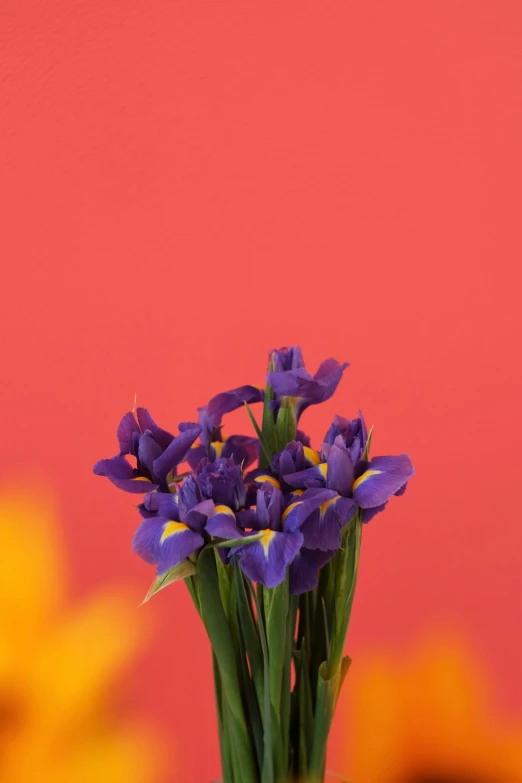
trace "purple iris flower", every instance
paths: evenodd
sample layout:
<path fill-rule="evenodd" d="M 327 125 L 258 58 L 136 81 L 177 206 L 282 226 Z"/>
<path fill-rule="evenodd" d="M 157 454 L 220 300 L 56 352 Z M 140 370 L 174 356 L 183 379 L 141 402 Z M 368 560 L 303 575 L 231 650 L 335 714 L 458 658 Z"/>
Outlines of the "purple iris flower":
<path fill-rule="evenodd" d="M 245 505 L 246 491 L 240 466 L 231 458 L 219 458 L 215 461 L 203 460 L 199 464 L 195 475 L 203 497 L 214 500 L 215 504 L 229 507 L 234 512 Z"/>
<path fill-rule="evenodd" d="M 258 458 L 259 452 L 259 443 L 256 437 L 243 436 L 239 435 L 223 436 L 221 429 L 221 416 L 216 416 L 212 419 L 209 414 L 207 407 L 198 409 L 198 421 L 202 428 L 199 444 L 194 444 L 187 455 L 187 461 L 192 469 L 196 469 L 201 459 L 208 458 L 211 462 L 220 457 L 225 458 L 232 457 L 237 464 L 246 468 Z M 220 422 L 216 426 L 216 421 Z"/>
<path fill-rule="evenodd" d="M 246 545 L 238 550 L 240 568 L 252 580 L 260 583 L 269 588 L 275 587 L 284 580 L 287 568 L 295 558 L 303 543 L 303 537 L 296 524 L 283 526 L 282 518 L 284 507 L 284 500 L 282 492 L 270 483 L 266 483 L 258 490 L 255 513 L 246 510 L 238 515 L 242 527 L 247 525 L 254 531 L 264 531 L 262 539 Z"/>
<path fill-rule="evenodd" d="M 274 369 L 268 373 L 267 380 L 276 395 L 276 404 L 280 404 L 282 398 L 291 398 L 297 422 L 302 412 L 310 405 L 324 402 L 333 395 L 348 363 L 341 364 L 332 358 L 323 361 L 313 377 L 305 368 L 301 350 L 298 346 L 270 351 L 271 362 Z"/>
<path fill-rule="evenodd" d="M 334 359 L 324 360 L 315 375 L 311 375 L 305 368 L 301 350 L 298 346 L 280 348 L 269 352 L 269 364 L 273 369 L 268 373 L 267 380 L 276 395 L 271 402 L 271 408 L 276 416 L 284 398 L 291 398 L 296 423 L 301 413 L 310 405 L 323 402 L 333 395 L 348 363 L 341 364 Z M 208 405 L 208 414 L 215 427 L 219 426 L 223 415 L 240 407 L 246 402 L 250 404 L 264 400 L 264 390 L 249 384 L 217 395 L 211 399 Z"/>
<path fill-rule="evenodd" d="M 193 423 L 183 423 L 179 425 L 180 434 L 176 437 L 157 426 L 145 408 L 136 408 L 136 418 L 131 411 L 124 415 L 118 427 L 117 434 L 120 450 L 114 458 L 98 460 L 93 469 L 94 474 L 106 477 L 120 489 L 133 493 L 144 493 L 159 488 L 167 492 L 167 477 L 176 475 L 177 466 L 184 461 L 190 448 L 201 432 L 201 426 Z M 127 459 L 128 454 L 136 459 L 136 467 L 132 466 Z"/>
<path fill-rule="evenodd" d="M 360 458 L 353 460 L 351 449 L 341 445 L 340 436 L 336 436 L 334 443 L 329 449 L 326 461 L 307 469 L 284 476 L 284 480 L 291 486 L 298 488 L 311 488 L 331 490 L 339 496 L 351 501 L 353 505 L 363 509 L 363 521 L 367 522 L 383 509 L 392 495 L 398 495 L 404 492 L 408 481 L 415 472 L 409 457 L 405 454 L 398 456 L 375 457 L 369 462 Z M 358 445 L 355 452 L 361 452 Z"/>
<path fill-rule="evenodd" d="M 327 457 L 331 446 L 336 445 L 344 447 L 350 452 L 350 456 L 354 464 L 361 458 L 365 450 L 368 438 L 367 428 L 361 412 L 359 410 L 359 417 L 352 420 L 336 415 L 333 422 L 325 436 L 322 446 L 322 451 L 325 457 Z"/>
<path fill-rule="evenodd" d="M 205 500 L 191 507 L 186 505 L 182 491 L 174 494 L 152 492 L 143 500 L 147 511 L 156 514 L 144 519 L 135 534 L 133 541 L 133 549 L 147 563 L 157 565 L 158 576 L 179 564 L 205 545 L 205 526 L 209 517 L 215 513 L 214 503 L 210 500 Z"/>

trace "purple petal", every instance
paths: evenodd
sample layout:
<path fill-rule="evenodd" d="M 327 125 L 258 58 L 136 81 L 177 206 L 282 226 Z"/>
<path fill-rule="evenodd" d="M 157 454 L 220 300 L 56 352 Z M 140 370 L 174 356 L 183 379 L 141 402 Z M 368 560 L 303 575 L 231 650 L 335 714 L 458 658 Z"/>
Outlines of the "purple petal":
<path fill-rule="evenodd" d="M 224 539 L 232 539 L 240 537 L 245 534 L 238 529 L 235 515 L 231 509 L 226 509 L 222 506 L 217 505 L 216 508 L 216 514 L 206 521 L 205 529 L 208 533 L 213 536 Z"/>
<path fill-rule="evenodd" d="M 260 527 L 259 524 L 256 509 L 247 509 L 236 513 L 237 524 L 242 528 L 248 530 L 256 530 L 265 529 L 264 527 Z"/>
<path fill-rule="evenodd" d="M 193 530 L 197 532 L 202 533 L 205 528 L 205 525 L 209 517 L 210 517 L 214 514 L 215 508 L 214 504 L 212 500 L 205 500 L 193 507 L 183 515 L 183 521 Z"/>
<path fill-rule="evenodd" d="M 364 509 L 362 517 L 362 522 L 366 524 L 372 520 L 374 516 L 383 511 L 388 503 L 383 504 L 372 508 Z"/>
<path fill-rule="evenodd" d="M 154 473 L 161 479 L 166 477 L 168 473 L 184 460 L 190 448 L 200 434 L 202 429 L 200 425 L 193 424 L 190 428 L 186 427 L 177 437 L 175 437 L 163 454 L 154 461 Z"/>
<path fill-rule="evenodd" d="M 140 429 L 132 412 L 127 412 L 121 420 L 117 430 L 117 436 L 121 454 L 129 454 L 133 453 L 133 434 L 135 433 L 140 434 Z"/>
<path fill-rule="evenodd" d="M 208 414 L 214 427 L 218 427 L 221 423 L 222 416 L 240 407 L 246 402 L 249 404 L 257 402 L 263 401 L 264 397 L 264 391 L 257 387 L 250 385 L 245 385 L 226 392 L 221 393 L 212 398 L 207 406 Z"/>
<path fill-rule="evenodd" d="M 259 458 L 259 442 L 257 438 L 253 437 L 237 435 L 232 435 L 227 438 L 222 445 L 221 455 L 224 459 L 232 457 L 237 464 L 241 465 L 244 470 Z"/>
<path fill-rule="evenodd" d="M 172 522 L 165 527 L 162 538 L 166 536 L 162 542 L 160 552 L 157 571 L 158 575 L 179 564 L 197 550 L 204 545 L 204 540 L 202 536 L 188 528 L 176 532 L 172 535 L 168 535 L 169 531 L 168 525 L 176 525 L 180 523 Z"/>
<path fill-rule="evenodd" d="M 310 447 L 311 445 L 311 440 L 309 436 L 307 435 L 302 431 L 298 429 L 296 435 L 296 441 L 300 442 L 304 445 L 302 446 Z"/>
<path fill-rule="evenodd" d="M 301 348 L 298 346 L 285 347 L 287 346 L 269 351 L 269 364 L 272 363 L 274 371 L 286 371 L 299 368 L 304 367 L 304 363 Z"/>
<path fill-rule="evenodd" d="M 156 512 L 158 516 L 171 520 L 180 521 L 179 512 L 179 504 L 177 494 L 158 492 L 150 492 L 144 499 L 144 506 L 147 511 Z"/>
<path fill-rule="evenodd" d="M 149 564 L 157 564 L 160 556 L 161 545 L 160 541 L 166 524 L 168 520 L 158 517 L 153 517 L 144 520 L 138 528 L 135 533 L 132 545 L 133 551 Z"/>
<path fill-rule="evenodd" d="M 301 525 L 300 529 L 303 534 L 305 546 L 310 549 L 319 549 L 325 551 L 337 549 L 341 544 L 341 529 L 353 515 L 355 508 L 353 500 L 335 495 L 324 502 L 309 515 Z M 305 512 L 299 511 L 304 516 Z"/>
<path fill-rule="evenodd" d="M 330 448 L 328 458 L 327 485 L 329 489 L 333 489 L 341 495 L 348 497 L 352 495 L 352 487 L 354 480 L 354 467 L 349 454 L 345 449 L 335 445 Z"/>
<path fill-rule="evenodd" d="M 267 381 L 277 395 L 283 396 L 302 397 L 306 396 L 306 392 L 313 380 L 311 374 L 303 367 L 297 369 L 282 371 L 276 371 L 268 373 Z"/>
<path fill-rule="evenodd" d="M 335 491 L 323 488 L 310 488 L 301 497 L 299 507 L 297 520 L 299 525 L 303 523 L 311 513 L 327 502 L 339 496 Z"/>
<path fill-rule="evenodd" d="M 284 580 L 287 566 L 291 563 L 302 545 L 303 539 L 301 533 L 286 533 L 267 530 L 263 540 L 249 544 L 242 549 L 240 555 L 240 565 L 242 570 L 252 581 L 259 582 L 269 588 L 275 587 Z"/>
<path fill-rule="evenodd" d="M 355 480 L 353 487 L 353 496 L 360 508 L 373 508 L 387 502 L 391 496 L 401 489 L 415 471 L 408 456 L 404 454 L 399 456 L 393 456 L 377 457 L 371 460 L 366 471 Z"/>
<path fill-rule="evenodd" d="M 324 462 L 320 464 L 304 470 L 289 474 L 285 474 L 283 477 L 285 482 L 291 486 L 297 488 L 311 488 L 324 487 L 327 479 L 327 466 Z"/>
<path fill-rule="evenodd" d="M 157 458 L 161 456 L 162 452 L 162 448 L 155 440 L 151 434 L 145 433 L 140 437 L 137 456 L 140 465 L 145 467 L 148 473 L 152 476 L 154 476 L 154 463 Z"/>
<path fill-rule="evenodd" d="M 336 553 L 336 550 L 329 551 L 311 550 L 302 547 L 290 566 L 290 594 L 300 594 L 312 590 L 317 586 L 320 569 L 330 561 Z"/>
<path fill-rule="evenodd" d="M 107 477 L 114 485 L 123 490 L 131 493 L 140 494 L 157 489 L 158 485 L 154 484 L 145 477 L 141 476 L 127 461 L 125 457 L 120 454 L 112 458 L 101 460 L 95 464 L 93 471 L 95 474 Z"/>
<path fill-rule="evenodd" d="M 207 454 L 207 450 L 205 445 L 201 444 L 194 444 L 189 450 L 186 457 L 186 460 L 192 470 L 196 470 L 199 464 L 202 459 L 206 458 Z"/>
<path fill-rule="evenodd" d="M 154 422 L 147 409 L 138 407 L 136 413 L 141 430 L 143 432 L 150 430 L 155 440 L 161 447 L 164 451 L 170 444 L 174 437 L 172 434 L 162 429 Z"/>

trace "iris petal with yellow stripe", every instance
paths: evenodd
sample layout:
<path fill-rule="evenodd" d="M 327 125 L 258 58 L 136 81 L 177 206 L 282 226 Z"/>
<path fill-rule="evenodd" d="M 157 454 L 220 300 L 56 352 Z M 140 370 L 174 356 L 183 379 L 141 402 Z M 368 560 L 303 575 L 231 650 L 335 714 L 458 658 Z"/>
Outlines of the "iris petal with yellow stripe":
<path fill-rule="evenodd" d="M 363 509 L 368 509 L 380 506 L 386 503 L 391 496 L 402 490 L 415 471 L 409 457 L 405 454 L 398 456 L 386 456 L 373 458 L 364 471 L 354 480 L 352 488 L 354 501 Z"/>

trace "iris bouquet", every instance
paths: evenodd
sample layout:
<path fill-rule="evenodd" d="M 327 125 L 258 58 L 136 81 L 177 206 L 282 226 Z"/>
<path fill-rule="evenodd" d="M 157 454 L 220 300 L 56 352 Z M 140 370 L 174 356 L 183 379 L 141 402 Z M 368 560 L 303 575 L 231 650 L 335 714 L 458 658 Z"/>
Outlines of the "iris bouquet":
<path fill-rule="evenodd" d="M 133 550 L 158 569 L 146 600 L 175 581 L 184 580 L 211 642 L 224 783 L 320 783 L 324 780 L 327 742 L 338 697 L 351 660 L 343 653 L 356 584 L 363 526 L 384 509 L 391 496 L 402 494 L 414 471 L 408 455 L 370 457 L 371 436 L 361 415 L 351 420 L 336 416 L 317 451 L 298 425 L 305 409 L 332 397 L 347 365 L 328 358 L 313 376 L 306 370 L 299 347 L 270 351 L 266 388 L 247 385 L 217 395 L 198 411 L 198 423 L 181 423 L 176 437 L 158 426 L 144 407 L 125 414 L 118 427 L 119 454 L 96 464 L 93 472 L 106 477 L 120 489 L 145 496 L 138 507 L 142 520 L 134 536 Z M 221 426 L 224 415 L 244 405 L 255 434 L 224 436 Z M 262 415 L 256 420 L 251 405 L 262 403 Z M 181 463 L 188 463 L 186 471 L 179 472 Z"/>

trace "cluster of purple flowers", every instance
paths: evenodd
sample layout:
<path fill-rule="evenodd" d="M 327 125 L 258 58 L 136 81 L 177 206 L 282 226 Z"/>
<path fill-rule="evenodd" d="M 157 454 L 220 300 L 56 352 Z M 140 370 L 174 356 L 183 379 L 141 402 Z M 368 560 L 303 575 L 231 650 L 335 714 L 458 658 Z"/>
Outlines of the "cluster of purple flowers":
<path fill-rule="evenodd" d="M 296 428 L 301 414 L 309 406 L 331 398 L 347 365 L 328 358 L 313 377 L 305 368 L 299 347 L 270 351 L 270 370 L 267 377 L 267 392 L 255 386 L 244 386 L 217 395 L 198 411 L 198 423 L 181 423 L 177 437 L 158 427 L 144 408 L 125 414 L 118 428 L 119 454 L 95 463 L 94 474 L 105 476 L 123 491 L 146 494 L 138 508 L 143 519 L 134 537 L 133 548 L 146 562 L 156 565 L 159 576 L 190 558 L 195 560 L 201 548 L 216 542 L 231 541 L 233 546 L 218 549 L 224 562 L 232 564 L 236 558 L 241 569 L 251 580 L 272 588 L 282 582 L 289 568 L 290 593 L 298 594 L 315 588 L 320 570 L 333 557 L 341 545 L 342 530 L 359 508 L 365 523 L 383 509 L 392 495 L 402 495 L 414 470 L 408 455 L 368 458 L 368 434 L 362 415 L 352 421 L 336 415 L 318 451 L 311 448 L 309 437 Z M 265 408 L 276 422 L 283 405 L 293 420 L 295 439 L 279 445 L 266 468 L 252 468 L 260 455 L 261 446 L 257 438 L 222 434 L 222 417 L 246 403 L 263 402 L 269 390 L 270 398 Z M 187 461 L 191 471 L 178 476 L 178 466 Z"/>

